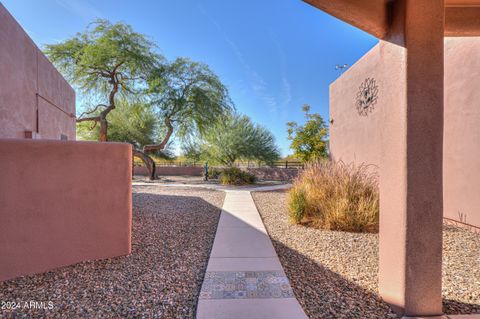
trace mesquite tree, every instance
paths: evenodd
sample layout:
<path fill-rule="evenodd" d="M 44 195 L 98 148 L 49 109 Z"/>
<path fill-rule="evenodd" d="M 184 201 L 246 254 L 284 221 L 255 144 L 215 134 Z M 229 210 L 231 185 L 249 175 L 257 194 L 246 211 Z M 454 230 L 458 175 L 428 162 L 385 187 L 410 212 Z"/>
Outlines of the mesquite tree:
<path fill-rule="evenodd" d="M 154 52 L 155 44 L 147 39 L 144 35 L 134 32 L 131 26 L 121 23 L 113 24 L 106 20 L 99 19 L 89 25 L 83 33 L 79 33 L 73 37 L 62 42 L 46 46 L 45 52 L 50 59 L 64 75 L 82 94 L 84 98 L 88 97 L 96 103 L 85 107 L 86 111 L 77 118 L 77 122 L 93 122 L 92 129 L 100 123 L 99 141 L 107 141 L 108 122 L 107 118 L 110 112 L 116 108 L 117 94 L 126 97 L 134 94 L 140 89 L 144 88 L 146 80 L 150 75 L 152 69 L 157 68 L 163 59 L 163 57 Z M 148 168 L 152 161 L 136 151 L 134 154 L 145 160 Z"/>
<path fill-rule="evenodd" d="M 216 75 L 211 71 L 207 65 L 184 58 L 178 58 L 171 63 L 157 68 L 149 79 L 149 88 L 150 98 L 166 131 L 164 136 L 159 143 L 144 146 L 144 152 L 163 150 L 170 140 L 174 133 L 181 138 L 195 134 L 202 135 L 210 125 L 214 125 L 233 110 L 233 105 L 230 99 L 227 89 Z"/>

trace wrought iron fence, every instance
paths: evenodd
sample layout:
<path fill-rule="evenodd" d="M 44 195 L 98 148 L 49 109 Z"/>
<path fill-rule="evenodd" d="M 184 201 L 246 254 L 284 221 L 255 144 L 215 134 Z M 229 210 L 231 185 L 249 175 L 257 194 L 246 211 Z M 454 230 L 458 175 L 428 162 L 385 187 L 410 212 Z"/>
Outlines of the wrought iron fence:
<path fill-rule="evenodd" d="M 277 161 L 270 163 L 261 163 L 250 161 L 244 161 L 240 162 L 236 162 L 234 165 L 235 167 L 248 168 L 273 168 L 296 169 L 304 169 L 304 163 L 297 161 Z M 174 161 L 155 161 L 156 167 L 203 167 L 205 162 Z M 139 160 L 135 160 L 135 166 L 143 166 L 143 162 Z M 210 165 L 213 167 L 220 167 L 223 165 Z"/>

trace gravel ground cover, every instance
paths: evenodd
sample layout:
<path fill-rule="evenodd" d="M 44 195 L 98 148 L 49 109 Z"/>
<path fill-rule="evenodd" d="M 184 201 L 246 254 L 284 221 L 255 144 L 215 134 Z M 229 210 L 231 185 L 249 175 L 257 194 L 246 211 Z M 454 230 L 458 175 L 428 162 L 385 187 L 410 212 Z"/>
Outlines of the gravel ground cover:
<path fill-rule="evenodd" d="M 213 241 L 224 197 L 224 192 L 201 189 L 164 188 L 157 186 L 133 186 L 133 251 L 130 256 L 80 263 L 41 274 L 23 277 L 0 283 L 0 301 L 24 301 L 52 302 L 54 309 L 18 309 L 13 312 L 0 309 L 0 318 L 195 318 L 196 305 Z"/>
<path fill-rule="evenodd" d="M 361 234 L 329 231 L 310 228 L 298 225 L 293 225 L 288 222 L 286 203 L 287 195 L 286 191 L 254 192 L 253 197 L 298 300 L 310 318 L 397 318 L 390 309 L 378 296 L 378 234 Z M 443 281 L 444 311 L 448 314 L 480 313 L 480 235 L 458 227 L 446 225 L 444 229 L 444 258 Z"/>

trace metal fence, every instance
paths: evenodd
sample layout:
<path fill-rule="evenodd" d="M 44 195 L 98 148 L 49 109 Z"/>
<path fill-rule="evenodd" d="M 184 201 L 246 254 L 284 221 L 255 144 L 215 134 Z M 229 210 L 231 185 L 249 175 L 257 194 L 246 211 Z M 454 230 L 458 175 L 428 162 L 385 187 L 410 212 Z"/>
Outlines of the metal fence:
<path fill-rule="evenodd" d="M 247 168 L 274 168 L 297 169 L 303 169 L 305 165 L 301 162 L 297 161 L 276 161 L 269 164 L 254 162 L 237 162 L 233 165 L 236 167 Z M 198 163 L 199 162 L 175 161 L 156 161 L 155 163 L 157 167 L 167 167 L 165 166 L 174 167 L 203 167 L 204 162 Z M 217 166 L 216 164 L 211 166 Z M 138 164 L 142 165 L 141 163 Z"/>

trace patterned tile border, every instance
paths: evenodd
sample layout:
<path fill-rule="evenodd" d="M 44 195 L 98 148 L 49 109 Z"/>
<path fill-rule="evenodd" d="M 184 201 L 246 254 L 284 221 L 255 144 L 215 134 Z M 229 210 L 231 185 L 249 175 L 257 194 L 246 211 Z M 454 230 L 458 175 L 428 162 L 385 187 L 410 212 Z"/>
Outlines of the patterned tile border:
<path fill-rule="evenodd" d="M 287 278 L 283 272 L 279 271 L 237 271 L 233 272 L 229 271 L 207 271 L 205 276 L 200 295 L 200 299 L 246 299 L 279 298 L 294 298 L 293 292 Z"/>

